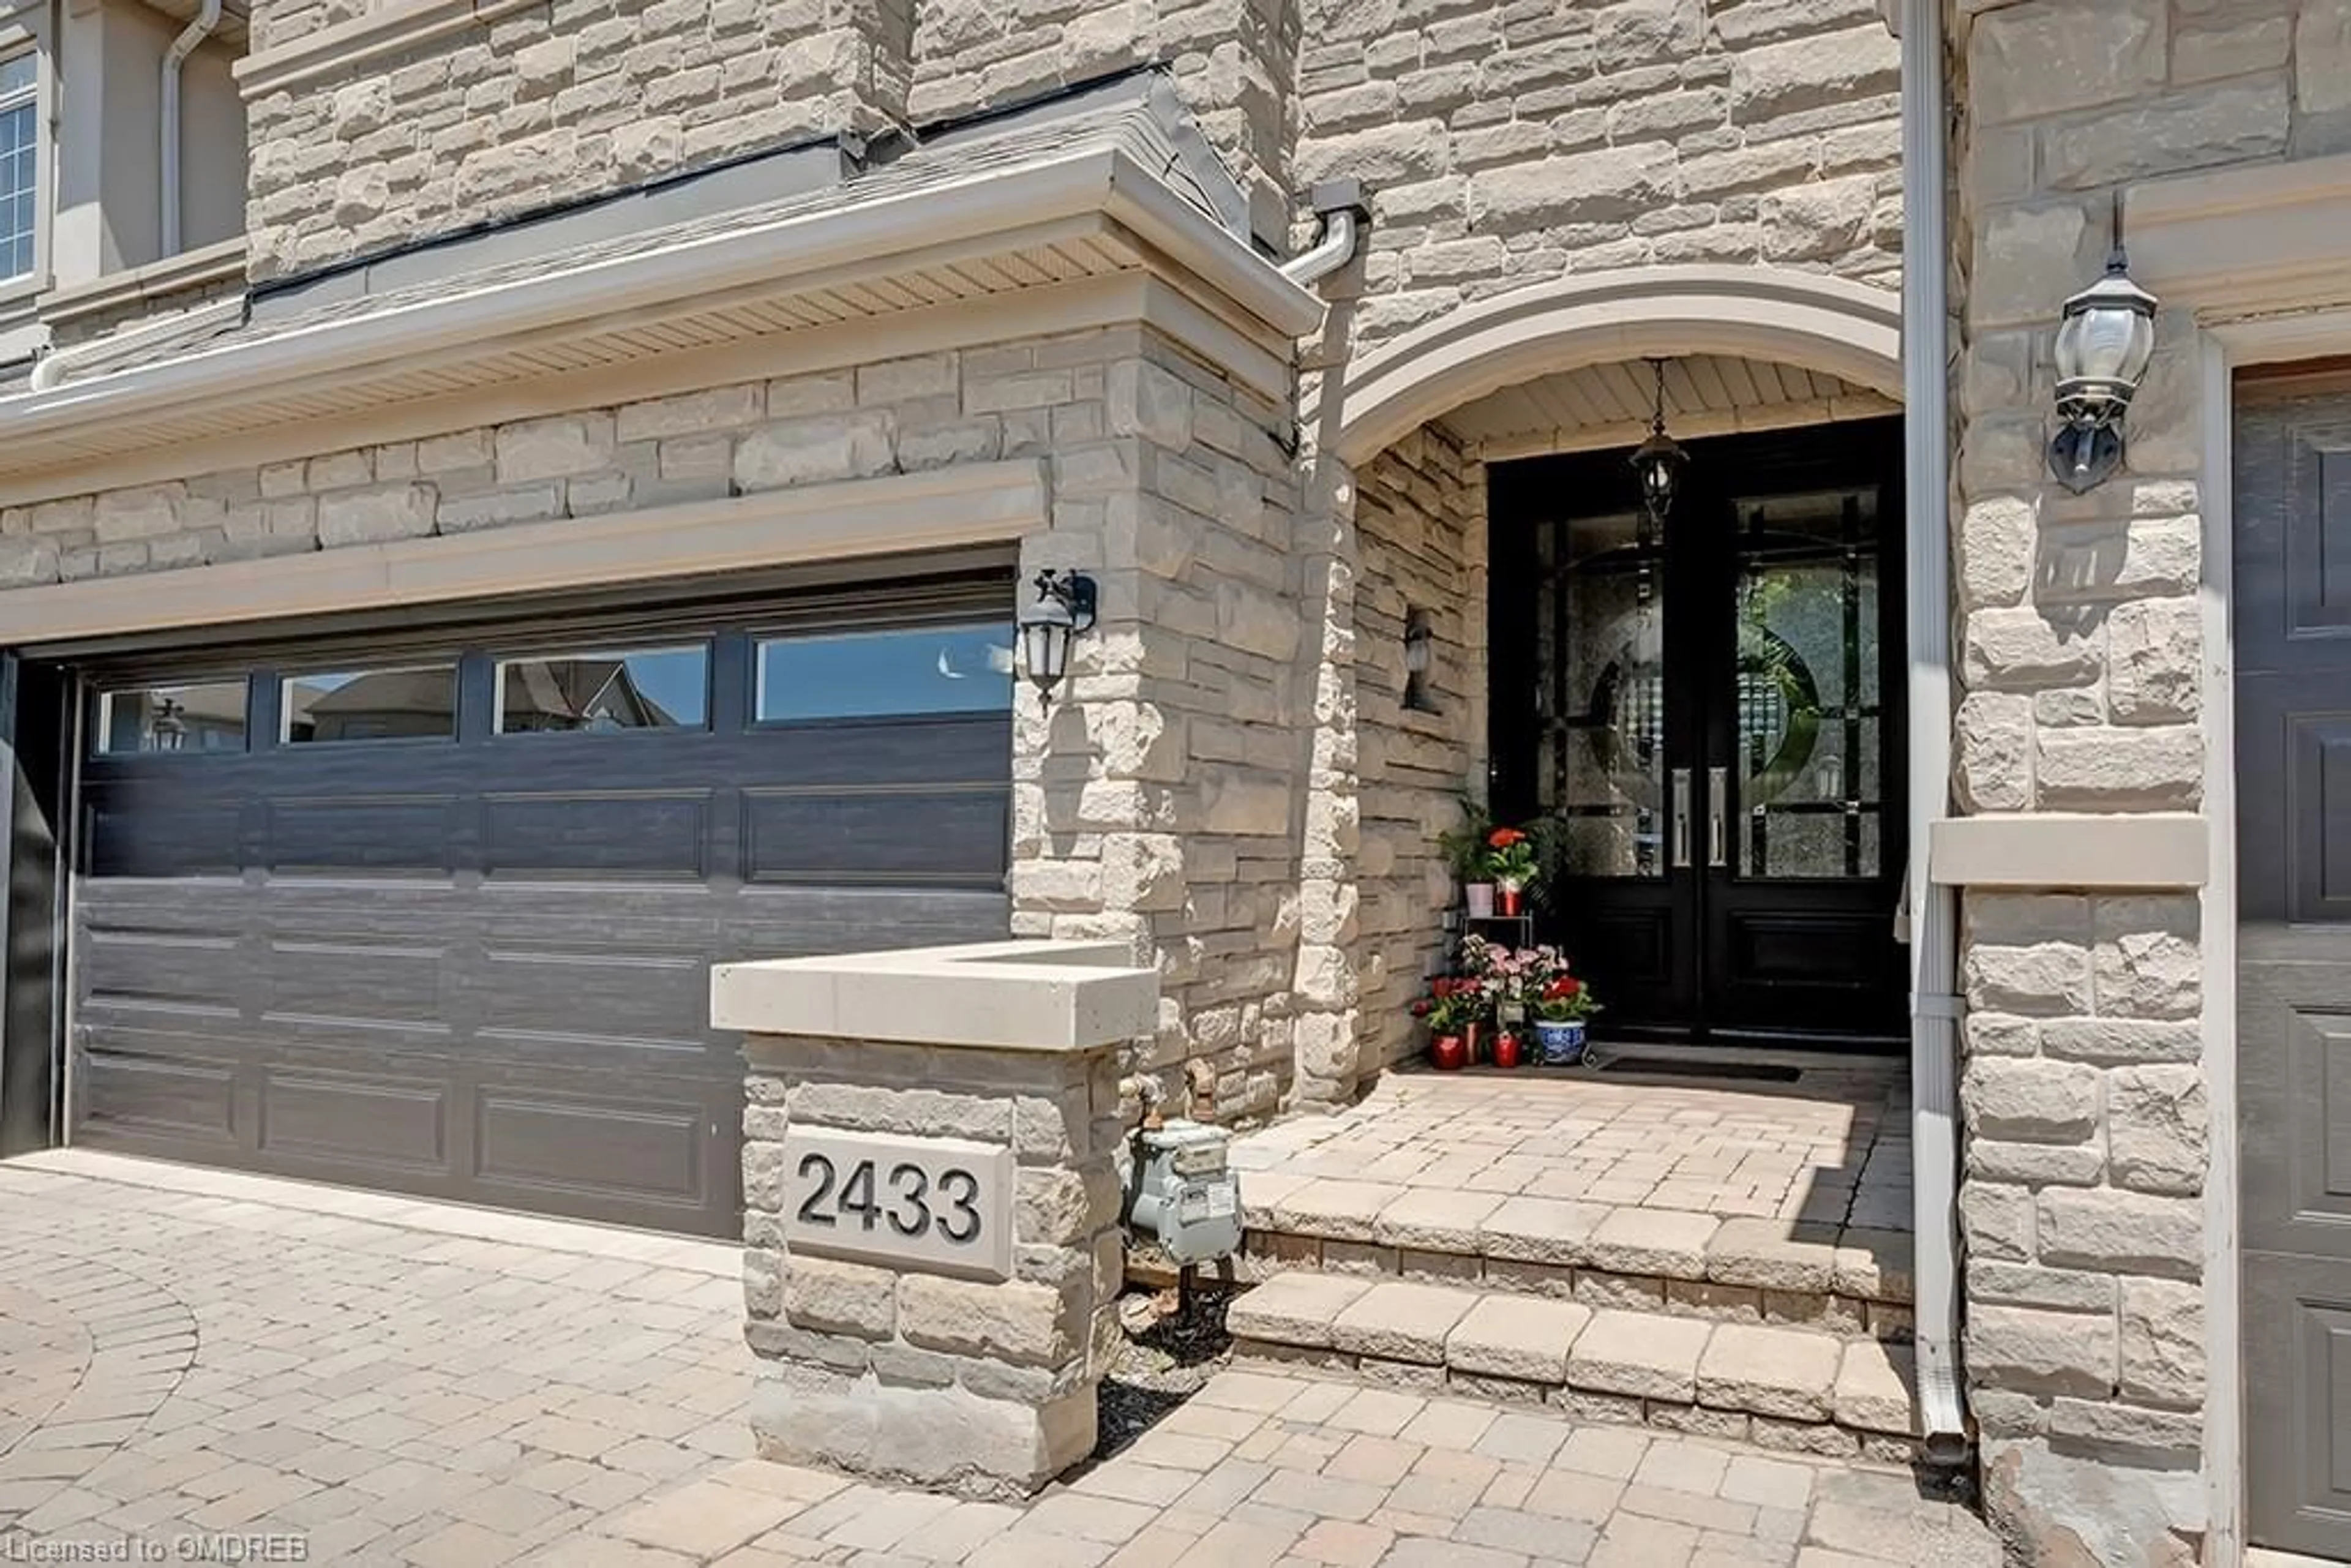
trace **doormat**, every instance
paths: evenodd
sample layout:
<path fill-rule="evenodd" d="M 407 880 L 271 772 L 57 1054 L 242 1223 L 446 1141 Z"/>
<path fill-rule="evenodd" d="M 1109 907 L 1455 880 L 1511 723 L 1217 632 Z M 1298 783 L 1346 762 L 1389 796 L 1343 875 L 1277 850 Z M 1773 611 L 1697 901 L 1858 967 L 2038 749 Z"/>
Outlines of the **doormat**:
<path fill-rule="evenodd" d="M 1629 1055 L 1608 1058 L 1598 1066 L 1600 1071 L 1782 1082 L 1798 1081 L 1802 1070 L 1792 1066 L 1740 1062 L 1715 1063 L 1674 1058 L 1660 1058 Z"/>

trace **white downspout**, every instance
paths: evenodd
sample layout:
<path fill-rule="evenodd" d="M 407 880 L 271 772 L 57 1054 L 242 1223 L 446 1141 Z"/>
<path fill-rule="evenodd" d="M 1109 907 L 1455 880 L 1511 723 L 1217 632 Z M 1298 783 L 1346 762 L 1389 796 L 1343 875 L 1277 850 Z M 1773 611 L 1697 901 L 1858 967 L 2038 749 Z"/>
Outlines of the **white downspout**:
<path fill-rule="evenodd" d="M 181 253 L 183 226 L 181 90 L 183 64 L 195 49 L 217 27 L 222 16 L 222 0 L 203 0 L 198 15 L 170 46 L 162 62 L 160 128 L 161 197 L 160 258 L 169 258 Z"/>
<path fill-rule="evenodd" d="M 1315 246 L 1279 267 L 1284 277 L 1302 287 L 1311 287 L 1347 265 L 1355 255 L 1365 209 L 1361 183 L 1350 180 L 1318 183 L 1310 193 L 1311 204 L 1323 221 L 1323 235 Z"/>
<path fill-rule="evenodd" d="M 1943 0 L 1901 0 L 1901 120 L 1905 193 L 1903 291 L 1908 643 L 1908 813 L 1914 1187 L 1916 1333 L 1918 1412 L 1929 1459 L 1957 1459 L 1967 1449 L 1966 1417 L 1959 1368 L 1959 1249 L 1956 1220 L 1958 1030 L 1956 899 L 1950 887 L 1936 885 L 1927 871 L 1931 823 L 1949 813 L 1951 756 L 1949 365 L 1947 170 Z"/>

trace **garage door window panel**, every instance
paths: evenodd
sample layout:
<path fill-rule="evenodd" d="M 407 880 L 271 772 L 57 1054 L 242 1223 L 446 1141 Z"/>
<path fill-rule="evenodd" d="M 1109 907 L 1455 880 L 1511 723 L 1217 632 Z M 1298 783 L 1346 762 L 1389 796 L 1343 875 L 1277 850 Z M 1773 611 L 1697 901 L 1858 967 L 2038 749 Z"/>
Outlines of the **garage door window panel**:
<path fill-rule="evenodd" d="M 1008 622 L 934 625 L 883 631 L 816 633 L 762 639 L 756 647 L 755 722 L 761 726 L 933 715 L 1004 713 L 1011 708 L 1013 630 Z"/>
<path fill-rule="evenodd" d="M 570 651 L 504 659 L 497 664 L 497 732 L 502 735 L 591 734 L 707 729 L 709 721 L 711 659 L 707 644 Z"/>
<path fill-rule="evenodd" d="M 247 747 L 248 682 L 240 678 L 203 683 L 130 686 L 103 690 L 99 696 L 94 731 L 95 750 L 101 756 L 242 753 Z"/>
<path fill-rule="evenodd" d="M 281 709 L 279 738 L 287 746 L 395 740 L 453 741 L 457 734 L 458 669 L 455 661 L 307 673 L 285 676 L 280 684 Z"/>

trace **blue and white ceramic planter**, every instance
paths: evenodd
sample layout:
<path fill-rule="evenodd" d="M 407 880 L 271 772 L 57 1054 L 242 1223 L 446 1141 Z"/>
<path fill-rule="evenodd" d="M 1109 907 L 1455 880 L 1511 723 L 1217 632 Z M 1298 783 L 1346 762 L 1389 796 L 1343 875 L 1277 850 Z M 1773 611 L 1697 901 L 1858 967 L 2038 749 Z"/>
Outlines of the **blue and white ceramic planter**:
<path fill-rule="evenodd" d="M 1561 1021 L 1537 1021 L 1533 1024 L 1537 1063 L 1543 1066 L 1571 1066 L 1580 1063 L 1584 1054 L 1586 1040 L 1586 1026 L 1583 1020 Z"/>

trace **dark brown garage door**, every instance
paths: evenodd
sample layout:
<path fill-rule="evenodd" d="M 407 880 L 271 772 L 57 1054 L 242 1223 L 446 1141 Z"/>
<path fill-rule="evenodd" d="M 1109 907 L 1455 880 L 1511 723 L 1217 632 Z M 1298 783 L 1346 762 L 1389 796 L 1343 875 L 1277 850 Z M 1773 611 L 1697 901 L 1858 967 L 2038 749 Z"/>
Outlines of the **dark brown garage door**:
<path fill-rule="evenodd" d="M 733 1233 L 738 1208 L 739 1042 L 707 1030 L 707 967 L 716 960 L 989 939 L 1007 933 L 1012 590 L 994 579 L 656 614 L 589 614 L 502 627 L 158 656 L 88 670 L 75 906 L 75 1095 L 82 1143 L 131 1151 L 673 1229 Z"/>
<path fill-rule="evenodd" d="M 2239 860 L 2239 1035 L 2250 1537 L 2255 1543 L 2331 1558 L 2351 1556 L 2351 379 L 2241 389 L 2237 423 L 2234 621 Z"/>

